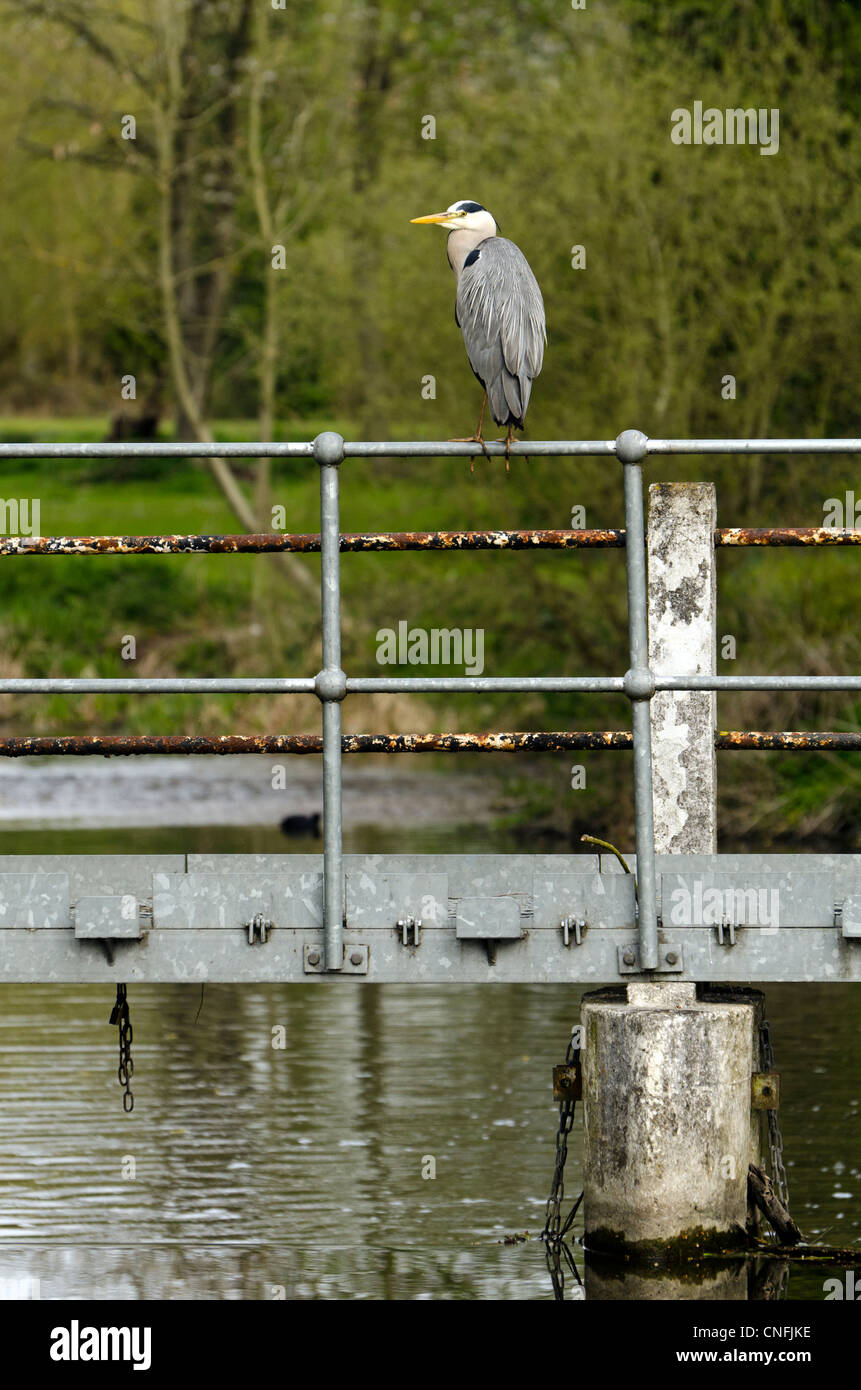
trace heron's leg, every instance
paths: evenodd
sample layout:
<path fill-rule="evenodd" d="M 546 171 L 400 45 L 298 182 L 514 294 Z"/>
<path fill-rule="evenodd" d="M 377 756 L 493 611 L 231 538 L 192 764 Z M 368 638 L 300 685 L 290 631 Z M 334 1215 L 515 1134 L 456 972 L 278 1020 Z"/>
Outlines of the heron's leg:
<path fill-rule="evenodd" d="M 479 419 L 476 431 L 476 440 L 482 440 L 482 424 L 487 402 L 487 391 L 484 390 L 482 404 L 480 411 Z"/>
<path fill-rule="evenodd" d="M 514 437 L 514 428 L 513 424 L 510 424 L 508 430 L 506 441 L 506 471 L 510 472 L 510 465 L 509 461 L 510 457 L 510 447 Z"/>
<path fill-rule="evenodd" d="M 512 442 L 516 442 L 514 439 L 514 425 L 510 424 L 508 430 L 507 435 L 504 439 L 500 439 L 495 442 L 505 443 L 506 448 L 505 452 L 506 466 L 506 471 L 510 473 L 510 449 Z"/>
<path fill-rule="evenodd" d="M 487 402 L 487 393 L 485 389 L 476 432 L 472 437 L 461 437 L 450 440 L 449 442 L 459 442 L 478 443 L 481 447 L 484 456 L 489 459 L 482 433 L 482 427 L 484 414 Z M 474 472 L 474 456 L 470 457 L 470 472 Z"/>

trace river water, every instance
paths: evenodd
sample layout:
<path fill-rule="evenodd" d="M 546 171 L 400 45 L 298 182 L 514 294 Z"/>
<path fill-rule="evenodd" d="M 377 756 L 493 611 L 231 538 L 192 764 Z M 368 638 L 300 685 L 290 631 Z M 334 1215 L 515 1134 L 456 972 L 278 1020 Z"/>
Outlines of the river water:
<path fill-rule="evenodd" d="M 130 994 L 134 1032 L 134 1112 L 125 1116 L 115 1070 L 116 1031 L 107 1025 L 113 997 L 103 987 L 5 986 L 0 1021 L 0 1280 L 39 1279 L 41 1297 L 154 1298 L 267 1298 L 278 1285 L 289 1298 L 550 1298 L 541 1243 L 501 1244 L 507 1234 L 540 1231 L 553 1164 L 556 1115 L 549 1089 L 550 1066 L 562 1058 L 581 992 L 568 986 L 337 986 L 332 988 L 208 986 L 205 991 L 185 986 L 136 987 Z M 807 1235 L 861 1249 L 859 1053 L 850 986 L 775 986 L 766 996 L 783 1083 L 782 1121 L 794 1215 Z M 789 1297 L 820 1298 L 827 1271 L 807 1269 L 790 1274 Z M 578 1119 L 571 1136 L 566 1187 L 570 1196 L 579 1191 L 582 1159 Z M 273 1048 L 273 1030 L 284 1028 L 285 1048 Z M 422 1177 L 429 1156 L 435 1160 L 436 1177 Z"/>
<path fill-rule="evenodd" d="M 552 1063 L 562 1060 L 582 992 L 570 986 L 376 986 L 341 980 L 321 989 L 292 986 L 206 986 L 137 986 L 129 993 L 135 1041 L 134 1112 L 124 1115 L 116 1075 L 116 1030 L 108 1026 L 113 993 L 100 986 L 5 985 L 0 999 L 0 1291 L 38 1289 L 41 1298 L 197 1298 L 550 1299 L 552 1294 L 539 1235 L 553 1168 L 557 1114 L 549 1088 Z M 801 985 L 768 988 L 767 1006 L 783 1088 L 781 1115 L 794 1216 L 808 1237 L 846 1246 L 861 1245 L 861 1049 L 858 1032 L 858 991 L 849 985 Z M 269 826 L 107 827 L 94 831 L 19 826 L 0 835 L 0 853 L 109 852 L 319 850 L 318 842 L 288 842 Z M 514 848 L 483 828 L 450 826 L 404 831 L 360 827 L 347 836 L 348 851 L 481 851 Z M 787 1298 L 820 1300 L 832 1270 L 801 1268 L 790 1271 Z M 579 1117 L 571 1136 L 565 1186 L 570 1198 L 582 1185 Z M 530 1239 L 506 1245 L 505 1237 L 529 1232 Z"/>

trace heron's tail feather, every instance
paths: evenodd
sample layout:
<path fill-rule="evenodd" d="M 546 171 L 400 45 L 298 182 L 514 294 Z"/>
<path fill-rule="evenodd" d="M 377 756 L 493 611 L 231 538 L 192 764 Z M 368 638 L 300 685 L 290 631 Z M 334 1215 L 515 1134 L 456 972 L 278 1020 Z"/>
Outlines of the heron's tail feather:
<path fill-rule="evenodd" d="M 504 369 L 488 388 L 489 401 L 494 419 L 499 426 L 513 425 L 522 429 L 531 393 L 532 383 L 530 377 L 516 377 Z"/>

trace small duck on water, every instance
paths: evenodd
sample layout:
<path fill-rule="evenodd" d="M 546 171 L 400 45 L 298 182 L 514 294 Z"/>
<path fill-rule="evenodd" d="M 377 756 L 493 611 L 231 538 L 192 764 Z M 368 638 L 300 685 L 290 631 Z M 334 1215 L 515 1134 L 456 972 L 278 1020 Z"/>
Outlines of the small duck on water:
<path fill-rule="evenodd" d="M 320 838 L 320 830 L 321 812 L 315 812 L 309 816 L 303 815 L 291 815 L 284 818 L 280 823 L 280 828 L 283 834 L 289 837 L 303 837 Z"/>

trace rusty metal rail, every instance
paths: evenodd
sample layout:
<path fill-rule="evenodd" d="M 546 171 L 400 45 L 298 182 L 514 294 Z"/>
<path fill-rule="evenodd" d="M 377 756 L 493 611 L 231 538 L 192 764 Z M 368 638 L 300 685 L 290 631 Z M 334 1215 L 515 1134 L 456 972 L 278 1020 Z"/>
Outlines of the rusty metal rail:
<path fill-rule="evenodd" d="M 322 754 L 324 741 L 319 734 L 291 734 L 287 735 L 126 735 L 15 737 L 0 738 L 0 757 L 58 756 L 213 755 L 239 755 L 246 754 L 287 755 Z M 630 751 L 634 745 L 631 731 L 591 731 L 407 734 L 346 734 L 341 737 L 341 754 L 390 754 L 430 752 L 545 752 L 610 750 Z M 861 751 L 861 732 L 751 731 L 715 731 L 716 750 L 801 751 Z"/>
<path fill-rule="evenodd" d="M 861 529 L 842 529 L 826 527 L 802 527 L 798 528 L 718 528 L 714 534 L 715 547 L 799 547 L 854 546 L 861 545 Z"/>
<path fill-rule="evenodd" d="M 0 555 L 194 554 L 207 553 L 253 554 L 287 552 L 310 553 L 321 552 L 320 534 L 259 533 L 234 535 L 185 535 L 52 537 L 48 538 L 0 537 Z M 341 533 L 339 549 L 343 552 L 429 550 L 443 551 L 509 549 L 521 550 L 597 548 L 624 548 L 625 530 L 565 530 L 520 529 L 516 530 L 471 530 L 375 533 Z"/>
<path fill-rule="evenodd" d="M 47 537 L 0 537 L 0 556 L 25 555 L 252 554 L 287 552 L 312 554 L 321 550 L 319 533 L 258 533 L 234 535 L 184 535 Z M 540 529 L 421 531 L 370 533 L 345 533 L 340 536 L 341 552 L 517 550 L 625 548 L 625 529 L 587 529 Z M 718 528 L 713 535 L 716 548 L 762 547 L 861 546 L 861 529 L 837 529 L 826 527 L 797 528 Z"/>
<path fill-rule="evenodd" d="M 740 749 L 762 751 L 774 750 L 785 751 L 861 751 L 861 733 L 854 732 L 742 731 L 715 731 L 715 748 L 723 751 Z"/>

